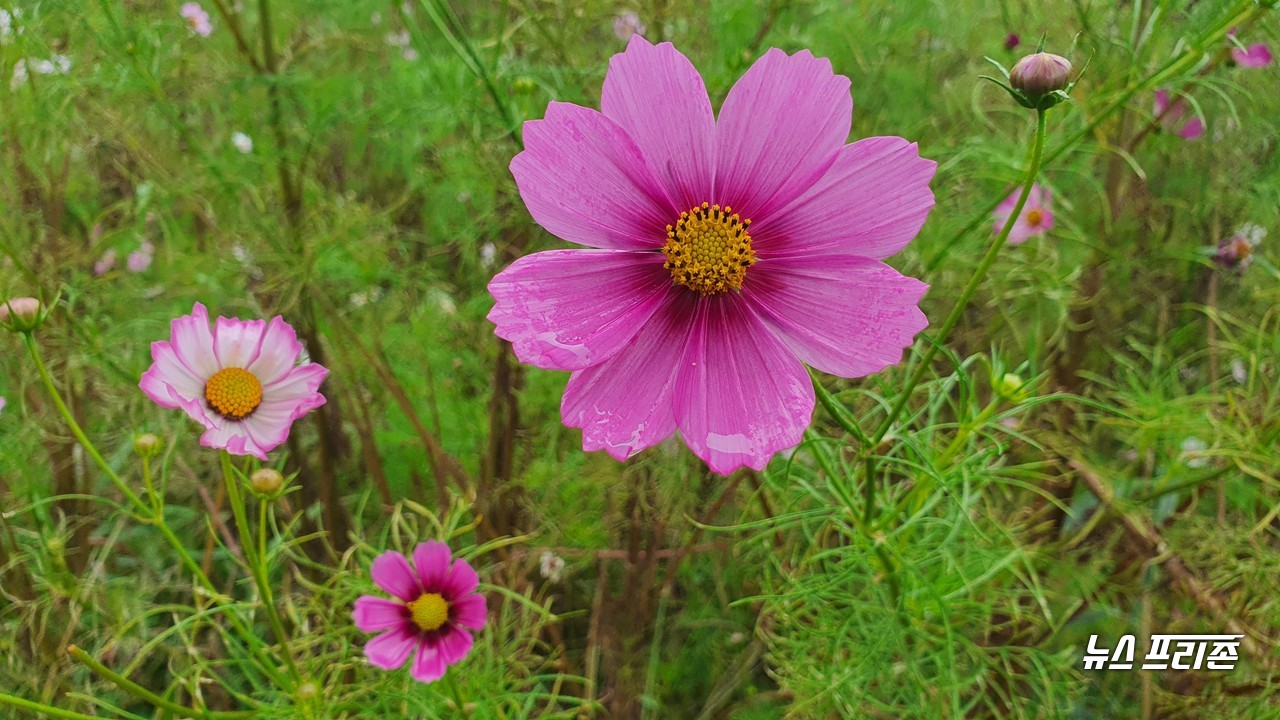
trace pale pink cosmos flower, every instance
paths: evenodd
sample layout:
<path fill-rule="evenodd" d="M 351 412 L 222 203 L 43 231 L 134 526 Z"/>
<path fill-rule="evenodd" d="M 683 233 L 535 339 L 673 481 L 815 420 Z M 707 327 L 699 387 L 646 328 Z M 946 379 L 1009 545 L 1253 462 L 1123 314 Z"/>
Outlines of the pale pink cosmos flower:
<path fill-rule="evenodd" d="M 209 15 L 197 2 L 186 2 L 180 8 L 180 16 L 184 19 L 192 33 L 204 37 L 210 36 L 213 30 Z"/>
<path fill-rule="evenodd" d="M 1232 59 L 1236 65 L 1246 68 L 1258 68 L 1267 66 L 1272 62 L 1273 56 L 1267 45 L 1263 43 L 1255 43 L 1243 49 L 1236 47 L 1231 48 Z"/>
<path fill-rule="evenodd" d="M 1170 105 L 1170 95 L 1167 89 L 1156 89 L 1153 111 L 1156 118 L 1169 130 L 1185 140 L 1194 140 L 1200 138 L 1205 132 L 1204 122 L 1197 116 L 1184 118 L 1188 109 L 1188 105 L 1185 99 L 1179 98 Z"/>
<path fill-rule="evenodd" d="M 613 30 L 616 37 L 621 40 L 628 42 L 633 35 L 638 35 L 642 36 L 647 32 L 647 28 L 636 13 L 632 11 L 624 11 L 615 16 L 613 23 Z"/>
<path fill-rule="evenodd" d="M 1030 190 L 1027 200 L 1020 215 L 1011 229 L 1007 239 L 1009 245 L 1021 245 L 1031 238 L 1042 235 L 1054 227 L 1054 218 L 1050 205 L 1051 198 L 1048 190 L 1035 183 Z M 1016 189 L 998 205 L 994 212 L 993 234 L 999 234 L 1013 211 L 1022 189 Z"/>
<path fill-rule="evenodd" d="M 117 251 L 113 248 L 108 248 L 94 265 L 93 270 L 95 276 L 101 277 L 114 268 L 117 260 Z"/>
<path fill-rule="evenodd" d="M 127 259 L 126 264 L 129 271 L 135 273 L 141 273 L 148 269 L 152 264 L 154 252 L 154 245 L 148 240 L 143 240 L 138 250 L 131 252 Z"/>
<path fill-rule="evenodd" d="M 371 664 L 385 670 L 399 669 L 416 649 L 410 675 L 416 680 L 429 684 L 443 677 L 448 666 L 459 662 L 470 652 L 474 641 L 470 630 L 481 630 L 487 622 L 486 598 L 477 592 L 478 577 L 474 569 L 462 558 L 453 559 L 449 547 L 443 542 L 431 541 L 418 544 L 413 553 L 413 564 L 401 553 L 389 551 L 376 558 L 371 567 L 372 580 L 384 591 L 396 597 L 391 599 L 368 595 L 357 598 L 353 613 L 354 623 L 363 632 L 380 633 L 366 644 L 365 653 Z"/>
<path fill-rule="evenodd" d="M 268 452 L 286 441 L 293 421 L 325 403 L 325 398 L 317 391 L 329 371 L 314 362 L 295 366 L 303 349 L 293 329 L 279 315 L 269 322 L 262 320 L 244 321 L 219 317 L 211 333 L 206 307 L 196 302 L 192 313 L 172 320 L 170 340 L 152 343 L 153 364 L 142 376 L 139 387 L 161 407 L 181 409 L 206 428 L 200 444 L 240 455 L 250 454 L 266 461 Z"/>
<path fill-rule="evenodd" d="M 655 46 L 636 34 L 625 52 L 612 57 L 602 92 L 602 112 L 561 102 L 550 103 L 545 118 L 524 124 L 525 149 L 510 164 L 521 195 L 535 221 L 556 236 L 591 249 L 552 250 L 520 258 L 488 286 L 497 303 L 488 316 L 522 361 L 544 368 L 572 371 L 561 405 L 563 422 L 583 430 L 583 447 L 625 459 L 679 431 L 688 447 L 722 475 L 744 465 L 761 470 L 775 452 L 797 445 L 813 414 L 814 391 L 804 364 L 844 377 L 866 376 L 896 363 L 927 321 L 916 304 L 928 286 L 880 262 L 903 248 L 918 232 L 934 202 L 929 184 L 937 164 L 919 157 L 916 145 L 898 137 L 874 137 L 846 144 L 851 125 L 850 81 L 806 51 L 793 55 L 771 49 L 734 84 L 716 119 L 702 79 L 689 60 L 668 43 Z"/>

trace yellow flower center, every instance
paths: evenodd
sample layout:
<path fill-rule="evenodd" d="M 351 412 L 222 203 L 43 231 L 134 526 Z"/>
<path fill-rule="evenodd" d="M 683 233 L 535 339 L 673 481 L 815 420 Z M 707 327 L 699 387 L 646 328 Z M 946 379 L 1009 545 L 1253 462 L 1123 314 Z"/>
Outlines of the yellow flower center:
<path fill-rule="evenodd" d="M 427 593 L 422 595 L 417 599 L 407 604 L 413 621 L 423 632 L 432 632 L 443 626 L 448 619 L 449 609 L 449 604 L 441 595 L 434 593 Z"/>
<path fill-rule="evenodd" d="M 742 288 L 748 266 L 757 261 L 751 246 L 752 239 L 747 230 L 751 221 L 742 219 L 728 206 L 710 205 L 706 202 L 682 214 L 676 224 L 667 226 L 668 239 L 661 252 L 667 257 L 664 267 L 670 272 L 674 282 L 706 296 Z"/>
<path fill-rule="evenodd" d="M 1026 219 L 1028 224 L 1033 227 L 1037 227 L 1043 222 L 1043 214 L 1041 210 L 1037 209 L 1033 209 L 1028 212 Z"/>
<path fill-rule="evenodd" d="M 224 368 L 212 376 L 208 381 L 205 388 L 205 397 L 210 407 L 224 417 L 233 420 L 241 420 L 248 416 L 261 404 L 263 391 L 260 381 L 250 372 L 241 368 Z"/>

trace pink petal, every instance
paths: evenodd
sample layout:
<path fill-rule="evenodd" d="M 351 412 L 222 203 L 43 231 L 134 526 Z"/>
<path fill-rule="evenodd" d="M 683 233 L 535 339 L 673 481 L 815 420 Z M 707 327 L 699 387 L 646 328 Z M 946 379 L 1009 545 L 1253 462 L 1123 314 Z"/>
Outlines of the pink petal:
<path fill-rule="evenodd" d="M 636 144 L 616 122 L 593 110 L 566 103 L 551 102 L 544 119 L 524 123 L 525 150 L 512 159 L 510 167 L 524 202 L 536 222 L 554 235 L 571 242 L 594 247 L 620 249 L 654 249 L 665 243 L 665 228 L 679 214 Z"/>
<path fill-rule="evenodd" d="M 451 602 L 464 596 L 474 591 L 478 585 L 479 581 L 477 573 L 467 561 L 461 558 L 454 559 L 440 592 L 446 600 Z"/>
<path fill-rule="evenodd" d="M 874 137 L 861 140 L 840 149 L 834 162 L 824 175 L 797 199 L 751 227 L 755 250 L 762 258 L 809 253 L 840 252 L 879 259 L 896 253 L 918 234 L 934 204 L 934 196 L 929 186 L 937 163 L 919 157 L 917 145 L 896 137 Z"/>
<path fill-rule="evenodd" d="M 382 590 L 399 598 L 407 603 L 417 599 L 422 593 L 415 571 L 406 558 L 400 553 L 393 551 L 387 551 L 377 557 L 373 562 L 370 570 L 372 579 Z"/>
<path fill-rule="evenodd" d="M 447 666 L 444 658 L 440 651 L 440 641 L 436 638 L 422 638 L 418 644 L 418 651 L 411 669 L 411 676 L 419 682 L 430 683 L 440 679 L 445 674 Z"/>
<path fill-rule="evenodd" d="M 450 665 L 460 662 L 472 649 L 474 642 L 472 635 L 464 629 L 455 626 L 450 628 L 439 639 L 438 650 L 444 662 Z"/>
<path fill-rule="evenodd" d="M 799 360 L 754 313 L 742 297 L 730 294 L 703 300 L 676 383 L 674 408 L 678 426 L 689 448 L 715 472 L 725 475 L 744 465 L 761 471 L 775 453 L 798 444 L 813 415 L 814 395 L 810 378 Z"/>
<path fill-rule="evenodd" d="M 274 381 L 263 384 L 264 402 L 289 401 L 297 401 L 311 403 L 315 402 L 314 395 L 327 376 L 328 370 L 324 367 L 314 363 L 309 363 L 291 369 Z M 323 404 L 323 396 L 313 406 L 313 408 Z"/>
<path fill-rule="evenodd" d="M 1231 50 L 1232 57 L 1236 64 L 1242 67 L 1251 68 L 1265 67 L 1272 62 L 1272 54 L 1267 45 L 1262 42 L 1248 46 L 1244 51 L 1236 47 Z"/>
<path fill-rule="evenodd" d="M 280 379 L 284 374 L 294 366 L 304 346 L 297 340 L 295 330 L 278 315 L 271 320 L 263 334 L 259 352 L 256 358 L 247 368 L 265 385 Z"/>
<path fill-rule="evenodd" d="M 217 449 L 224 449 L 234 455 L 253 455 L 264 461 L 268 459 L 265 452 L 258 445 L 247 433 L 243 422 L 224 420 L 220 425 L 209 425 L 200 438 L 201 446 Z"/>
<path fill-rule="evenodd" d="M 373 666 L 386 670 L 393 670 L 402 666 L 419 642 L 419 634 L 403 626 L 388 631 L 371 639 L 365 646 L 365 655 Z"/>
<path fill-rule="evenodd" d="M 743 294 L 760 316 L 801 360 L 816 369 L 843 377 L 859 377 L 872 374 L 900 361 L 904 350 L 929 322 L 916 305 L 928 286 L 878 261 L 846 255 L 829 255 L 760 262 L 753 267 Z"/>
<path fill-rule="evenodd" d="M 744 217 L 759 223 L 806 191 L 831 165 L 848 136 L 851 124 L 852 103 L 848 78 L 834 74 L 829 60 L 816 58 L 806 50 L 791 56 L 775 48 L 756 61 L 731 89 L 720 110 L 717 127 L 716 194 L 718 203 L 731 206 Z"/>
<path fill-rule="evenodd" d="M 257 357 L 266 325 L 264 320 L 243 321 L 231 318 L 219 317 L 216 322 L 214 335 L 215 353 L 221 367 L 247 368 Z"/>
<path fill-rule="evenodd" d="M 496 325 L 496 335 L 512 342 L 517 357 L 523 362 L 547 369 L 578 370 L 597 364 L 618 353 L 662 304 L 673 286 L 668 272 L 663 268 L 664 256 L 660 253 L 605 250 L 555 250 L 522 257 L 493 279 L 488 287 L 496 302 L 488 317 Z"/>
<path fill-rule="evenodd" d="M 141 389 L 156 403 L 167 408 L 177 408 L 181 406 L 181 402 L 171 398 L 169 390 L 175 391 L 179 397 L 189 400 L 203 398 L 206 380 L 195 376 L 191 371 L 178 357 L 171 343 L 162 341 L 151 343 L 153 364 L 143 375 L 140 382 Z"/>
<path fill-rule="evenodd" d="M 387 599 L 371 596 L 363 596 L 358 598 L 354 606 L 353 617 L 356 627 L 363 632 L 377 632 L 395 627 L 407 626 L 411 621 L 409 612 L 405 604 Z"/>
<path fill-rule="evenodd" d="M 413 559 L 421 586 L 425 592 L 434 592 L 439 593 L 444 586 L 451 560 L 451 551 L 446 543 L 435 541 L 429 541 L 418 544 L 414 551 Z"/>
<path fill-rule="evenodd" d="M 211 332 L 206 307 L 199 303 L 195 303 L 191 314 L 175 318 L 171 323 L 171 344 L 178 358 L 195 376 L 207 379 L 221 369 L 214 351 L 213 336 Z"/>
<path fill-rule="evenodd" d="M 1184 124 L 1178 132 L 1179 136 L 1186 140 L 1195 140 L 1203 136 L 1205 129 L 1203 121 L 1198 117 L 1193 117 Z"/>
<path fill-rule="evenodd" d="M 240 422 L 243 432 L 249 440 L 245 448 L 251 453 L 265 460 L 266 454 L 287 441 L 293 421 L 290 417 L 281 417 L 282 411 L 273 411 L 264 405 L 259 407 L 252 415 Z"/>
<path fill-rule="evenodd" d="M 610 359 L 598 365 L 575 372 L 570 378 L 562 400 L 561 413 L 565 426 L 582 428 L 584 451 L 604 450 L 618 460 L 625 460 L 641 450 L 656 444 L 672 434 L 676 428 L 672 399 L 676 369 L 683 355 L 695 305 L 691 292 L 676 292 L 623 349 Z"/>
<path fill-rule="evenodd" d="M 640 148 L 679 209 L 686 210 L 712 198 L 715 140 L 715 119 L 703 80 L 690 61 L 670 43 L 652 44 L 639 35 L 632 35 L 626 51 L 611 57 L 603 88 L 601 102 L 602 112 L 621 126 Z"/>
<path fill-rule="evenodd" d="M 478 594 L 469 594 L 451 603 L 450 608 L 451 620 L 466 627 L 477 630 L 481 629 L 485 626 L 487 619 L 487 602 L 485 596 Z"/>

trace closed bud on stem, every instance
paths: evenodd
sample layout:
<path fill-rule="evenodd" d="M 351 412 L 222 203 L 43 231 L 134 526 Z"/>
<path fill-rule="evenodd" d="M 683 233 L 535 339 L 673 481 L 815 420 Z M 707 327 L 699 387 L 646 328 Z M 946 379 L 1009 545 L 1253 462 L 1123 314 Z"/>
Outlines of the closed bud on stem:
<path fill-rule="evenodd" d="M 1015 403 L 1020 403 L 1028 399 L 1029 393 L 1024 380 L 1018 375 L 1014 373 L 1006 373 L 1000 378 L 996 388 L 998 395 Z"/>
<path fill-rule="evenodd" d="M 1056 103 L 1059 99 L 1054 93 L 1067 90 L 1070 85 L 1070 75 L 1072 68 L 1071 62 L 1062 56 L 1043 52 L 1038 52 L 1021 58 L 1009 72 L 1009 82 L 1012 87 L 1024 95 L 1034 108 L 1046 109 Z"/>
<path fill-rule="evenodd" d="M 140 456 L 146 458 L 153 457 L 159 450 L 161 446 L 161 440 L 155 435 L 151 433 L 145 433 L 134 438 L 134 448 L 136 453 Z"/>
<path fill-rule="evenodd" d="M 38 328 L 44 319 L 41 303 L 37 299 L 29 297 L 20 297 L 3 301 L 0 305 L 0 326 L 16 332 L 30 332 Z"/>
<path fill-rule="evenodd" d="M 280 472 L 270 468 L 261 468 L 253 473 L 250 478 L 250 482 L 253 489 L 256 493 L 265 496 L 273 496 L 279 491 L 283 484 L 283 477 Z"/>

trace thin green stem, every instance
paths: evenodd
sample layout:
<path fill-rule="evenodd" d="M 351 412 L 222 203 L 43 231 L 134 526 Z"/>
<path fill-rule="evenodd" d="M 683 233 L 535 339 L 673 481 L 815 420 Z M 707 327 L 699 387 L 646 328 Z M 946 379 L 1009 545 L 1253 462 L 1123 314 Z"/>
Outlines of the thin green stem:
<path fill-rule="evenodd" d="M 87 453 L 104 472 L 112 482 L 135 507 L 144 512 L 149 509 L 139 496 L 133 492 L 101 455 L 82 430 L 62 398 L 42 358 L 32 333 L 23 332 L 23 339 L 32 357 L 42 381 L 57 410 L 74 436 Z"/>
<path fill-rule="evenodd" d="M 79 647 L 72 645 L 67 648 L 69 654 L 96 674 L 133 696 L 158 708 L 184 716 L 194 715 L 211 720 L 239 720 L 255 717 L 257 711 L 221 711 L 215 712 L 204 709 L 193 709 L 178 704 L 157 695 L 108 668 Z"/>
<path fill-rule="evenodd" d="M 63 720 L 101 720 L 101 718 L 59 708 L 31 701 L 4 693 L 0 693 L 0 704 L 18 708 L 33 713 Z"/>
<path fill-rule="evenodd" d="M 1022 212 L 1041 167 L 1046 129 L 1046 111 L 1037 111 L 1037 120 L 1030 161 L 1021 191 L 1013 209 L 997 237 L 993 240 L 939 331 L 933 338 L 892 408 L 871 438 L 871 445 L 878 444 L 889 431 L 905 407 L 914 389 L 930 369 L 932 361 L 960 319 L 1005 244 L 1012 229 Z"/>
<path fill-rule="evenodd" d="M 861 445 L 865 448 L 868 443 L 868 439 L 855 420 L 849 416 L 847 411 L 821 383 L 815 372 L 811 370 L 810 375 L 818 401 L 823 407 L 841 427 L 858 439 Z"/>
<path fill-rule="evenodd" d="M 224 480 L 245 559 L 265 609 L 268 621 L 279 644 L 294 687 L 301 683 L 300 676 L 292 655 L 290 639 L 277 612 L 270 586 L 265 556 L 257 550 L 262 538 L 256 539 L 249 526 L 244 498 L 229 453 L 222 451 L 221 458 Z"/>

